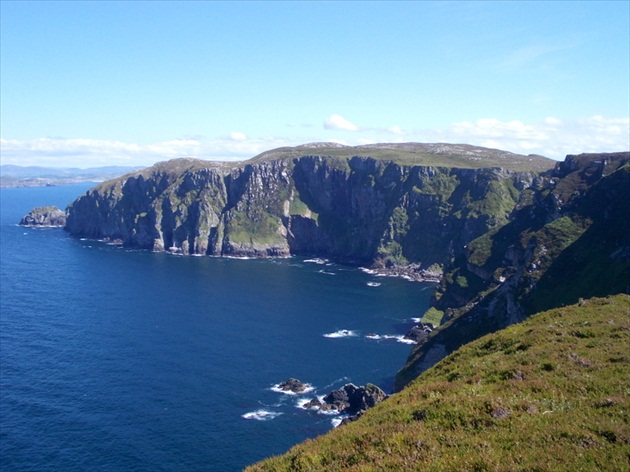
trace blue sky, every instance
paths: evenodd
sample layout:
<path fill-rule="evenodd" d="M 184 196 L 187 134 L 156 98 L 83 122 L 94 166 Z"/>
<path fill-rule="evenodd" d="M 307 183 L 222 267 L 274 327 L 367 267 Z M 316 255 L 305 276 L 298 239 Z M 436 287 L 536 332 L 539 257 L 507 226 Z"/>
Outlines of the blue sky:
<path fill-rule="evenodd" d="M 449 142 L 482 145 L 524 154 L 537 153 L 560 160 L 568 153 L 630 150 L 630 1 L 453 2 L 189 2 L 1 1 L 0 31 L 1 157 L 3 164 L 63 166 L 144 165 L 179 156 L 226 160 L 246 159 L 273 147 L 331 140 L 350 145 L 379 142 Z"/>

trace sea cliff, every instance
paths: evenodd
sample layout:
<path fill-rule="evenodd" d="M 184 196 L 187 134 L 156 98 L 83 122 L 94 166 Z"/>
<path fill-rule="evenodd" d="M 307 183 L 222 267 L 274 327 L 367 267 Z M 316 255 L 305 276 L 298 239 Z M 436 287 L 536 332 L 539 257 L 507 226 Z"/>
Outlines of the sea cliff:
<path fill-rule="evenodd" d="M 433 298 L 431 312 L 441 314 L 442 324 L 413 349 L 406 365 L 397 375 L 395 388 L 399 390 L 442 358 L 470 341 L 523 320 L 536 312 L 574 303 L 589 297 L 630 292 L 630 152 L 617 153 L 570 155 L 551 171 L 540 175 L 536 185 L 526 191 L 503 226 L 494 228 L 470 242 L 445 270 L 445 274 Z"/>
<path fill-rule="evenodd" d="M 69 206 L 66 229 L 75 236 L 112 240 L 127 246 L 152 250 L 218 256 L 283 257 L 295 254 L 320 256 L 339 261 L 381 267 L 413 266 L 420 270 L 440 268 L 462 254 L 467 244 L 492 229 L 502 226 L 520 200 L 522 192 L 535 184 L 539 170 L 553 166 L 549 159 L 516 155 L 483 148 L 408 144 L 365 148 L 325 147 L 315 145 L 275 150 L 240 164 L 217 163 L 188 159 L 169 161 L 104 183 L 92 189 Z"/>
<path fill-rule="evenodd" d="M 437 329 L 424 331 L 394 383 L 397 394 L 354 423 L 346 434 L 335 431 L 335 438 L 357 437 L 360 451 L 365 438 L 362 430 L 372 422 L 377 430 L 404 431 L 404 425 L 430 423 L 426 402 L 416 404 L 417 391 L 427 391 L 425 400 L 460 378 L 457 369 L 446 369 L 460 353 L 450 357 L 432 372 L 444 372 L 435 385 L 423 387 L 421 375 L 465 344 L 522 321 L 540 311 L 577 303 L 579 308 L 596 303 L 599 326 L 603 326 L 607 310 L 618 310 L 620 323 L 627 323 L 627 297 L 589 303 L 585 298 L 630 293 L 630 152 L 572 155 L 557 164 L 539 156 L 522 156 L 472 146 L 413 143 L 352 148 L 325 143 L 270 151 L 244 163 L 230 164 L 178 158 L 98 185 L 68 207 L 66 229 L 74 236 L 111 240 L 127 246 L 158 251 L 219 256 L 276 257 L 312 255 L 407 275 L 427 274 L 440 280 L 422 326 L 432 325 Z M 348 447 L 338 454 L 323 438 L 324 452 L 311 453 L 309 445 L 301 446 L 280 461 L 289 460 L 291 470 L 373 464 L 406 465 L 432 460 L 432 451 L 448 446 L 432 444 L 435 434 L 408 449 L 407 439 L 391 443 L 389 433 L 382 444 L 376 444 L 365 457 Z M 481 377 L 511 385 L 563 365 L 562 369 L 587 368 L 606 363 L 610 369 L 627 368 L 627 358 L 604 356 L 604 333 L 597 334 L 601 347 L 592 352 L 602 358 L 596 361 L 575 353 L 545 352 L 544 339 L 535 349 L 555 359 L 528 373 L 525 367 L 478 371 L 476 353 L 471 354 L 471 380 L 461 381 L 461 401 Z M 546 395 L 535 380 L 533 388 L 542 393 L 530 412 L 529 406 L 496 402 L 492 392 L 470 418 L 464 418 L 464 437 L 516 418 L 529 426 L 531 418 L 543 420 Z M 581 444 L 617 444 L 617 437 L 627 442 L 627 428 L 610 432 L 580 428 Z M 528 324 L 507 333 L 516 340 L 536 329 L 542 333 L 549 318 L 565 314 L 540 316 L 543 324 Z M 598 409 L 624 404 L 622 400 L 592 397 L 594 421 L 603 421 Z M 536 342 L 535 336 L 521 348 L 515 340 L 493 362 L 501 361 L 503 355 L 518 356 Z M 485 456 L 481 447 L 475 462 L 492 468 L 506 460 L 503 455 Z M 505 334 L 486 340 L 472 348 L 493 354 Z M 387 413 L 387 404 L 407 409 L 400 422 Z M 439 408 L 434 415 L 445 418 L 447 430 L 453 431 L 450 412 Z M 576 381 L 562 385 L 564 396 L 576 390 Z M 535 454 L 525 461 L 534 468 L 539 462 Z M 582 342 L 582 331 L 576 329 L 568 333 Z M 258 470 L 275 470 L 276 465 L 263 464 Z M 572 450 L 574 443 L 562 445 L 565 450 Z M 420 377 L 409 390 L 404 388 Z M 576 326 L 584 320 L 570 320 Z"/>

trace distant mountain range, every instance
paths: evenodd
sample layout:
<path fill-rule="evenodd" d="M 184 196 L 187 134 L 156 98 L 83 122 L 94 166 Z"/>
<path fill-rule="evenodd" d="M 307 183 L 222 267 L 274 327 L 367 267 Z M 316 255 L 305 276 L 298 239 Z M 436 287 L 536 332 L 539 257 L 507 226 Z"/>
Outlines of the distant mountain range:
<path fill-rule="evenodd" d="M 134 170 L 140 169 L 142 167 L 120 166 L 108 166 L 83 169 L 75 168 L 52 168 L 37 166 L 2 165 L 0 168 L 0 187 L 25 187 L 48 186 L 65 185 L 74 183 L 89 182 L 98 182 L 118 177 Z"/>

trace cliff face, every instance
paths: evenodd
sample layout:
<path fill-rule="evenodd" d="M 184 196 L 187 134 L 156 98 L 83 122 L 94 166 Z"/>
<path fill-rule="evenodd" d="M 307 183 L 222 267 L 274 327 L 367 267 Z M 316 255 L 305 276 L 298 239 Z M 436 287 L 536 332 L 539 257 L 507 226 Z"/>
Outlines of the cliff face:
<path fill-rule="evenodd" d="M 504 224 L 520 197 L 520 193 L 534 181 L 535 173 L 494 167 L 473 169 L 410 165 L 366 157 L 306 156 L 301 157 L 257 159 L 238 167 L 187 159 L 171 161 L 102 184 L 89 191 L 68 207 L 67 231 L 76 236 L 115 240 L 128 246 L 153 250 L 222 256 L 287 256 L 291 254 L 316 255 L 342 261 L 388 266 L 416 263 L 425 268 L 437 263 L 443 265 L 462 253 L 464 245 L 491 229 Z"/>
<path fill-rule="evenodd" d="M 464 344 L 486 334 L 518 322 L 538 311 L 576 302 L 582 298 L 630 291 L 630 153 L 588 154 L 568 157 L 553 168 L 542 158 L 516 155 L 466 146 L 408 144 L 360 149 L 372 158 L 352 154 L 359 149 L 326 144 L 274 150 L 239 165 L 183 159 L 166 162 L 99 185 L 69 205 L 66 229 L 75 236 L 114 240 L 128 246 L 158 251 L 225 256 L 283 257 L 293 254 L 325 257 L 344 262 L 392 268 L 413 266 L 444 274 L 426 321 L 442 320 L 442 324 L 413 349 L 406 366 L 397 375 L 396 386 L 398 390 L 429 367 Z"/>
<path fill-rule="evenodd" d="M 434 296 L 433 309 L 442 312 L 444 324 L 413 350 L 406 366 L 398 375 L 396 385 L 398 390 L 440 359 L 467 342 L 520 321 L 536 312 L 577 302 L 581 298 L 630 292 L 630 153 L 570 155 L 552 171 L 542 174 L 532 187 L 524 192 L 505 225 L 493 228 L 467 245 L 466 249 L 446 270 L 445 276 Z"/>
<path fill-rule="evenodd" d="M 43 226 L 64 227 L 66 223 L 66 212 L 65 212 L 54 206 L 48 206 L 44 207 L 36 207 L 23 217 L 19 223 L 19 225 L 26 226 Z"/>

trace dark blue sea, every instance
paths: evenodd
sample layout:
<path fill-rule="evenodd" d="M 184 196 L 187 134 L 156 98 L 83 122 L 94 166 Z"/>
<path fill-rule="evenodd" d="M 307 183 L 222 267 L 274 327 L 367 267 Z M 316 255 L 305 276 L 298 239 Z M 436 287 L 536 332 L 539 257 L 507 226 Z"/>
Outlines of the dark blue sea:
<path fill-rule="evenodd" d="M 395 372 L 403 366 L 411 347 L 398 339 L 426 309 L 433 286 L 396 278 L 378 277 L 355 268 L 309 259 L 244 260 L 179 256 L 126 249 L 96 241 L 71 238 L 61 228 L 33 229 L 16 226 L 20 218 L 35 206 L 53 204 L 63 208 L 90 187 L 86 185 L 58 187 L 1 189 L 0 265 L 0 467 L 1 471 L 232 471 L 289 449 L 292 445 L 330 430 L 336 418 L 298 407 L 305 400 L 352 382 L 358 385 L 372 382 L 390 392 Z M 314 390 L 306 395 L 287 395 L 273 391 L 274 386 L 292 376 L 311 384 Z"/>

